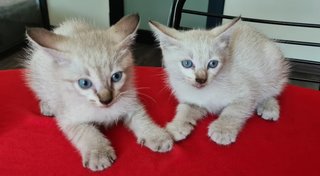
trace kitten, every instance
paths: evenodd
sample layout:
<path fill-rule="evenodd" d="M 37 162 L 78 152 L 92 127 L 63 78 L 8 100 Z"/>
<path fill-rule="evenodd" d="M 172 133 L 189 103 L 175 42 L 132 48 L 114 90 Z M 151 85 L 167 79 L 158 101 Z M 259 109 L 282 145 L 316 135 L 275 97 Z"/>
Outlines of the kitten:
<path fill-rule="evenodd" d="M 130 48 L 134 41 L 135 33 L 138 27 L 139 15 L 131 15 L 125 17 L 108 29 L 95 29 L 85 22 L 77 20 L 66 21 L 52 32 L 39 28 L 33 28 L 27 29 L 27 37 L 31 45 L 31 54 L 26 66 L 28 70 L 26 76 L 28 84 L 35 93 L 40 102 L 40 107 L 42 115 L 54 115 L 59 126 L 66 136 L 79 151 L 82 157 L 83 166 L 95 171 L 100 171 L 110 166 L 116 158 L 115 152 L 110 143 L 99 130 L 97 124 L 108 126 L 120 120 L 131 129 L 136 136 L 139 143 L 148 147 L 153 151 L 164 152 L 171 150 L 173 142 L 170 135 L 151 120 L 139 100 L 133 81 L 133 58 Z"/>
<path fill-rule="evenodd" d="M 230 23 L 208 30 L 200 30 L 180 31 L 167 27 L 156 22 L 150 21 L 149 24 L 153 30 L 162 50 L 165 69 L 168 75 L 168 83 L 179 102 L 174 119 L 168 123 L 166 127 L 176 141 L 184 139 L 189 135 L 197 121 L 203 117 L 208 113 L 219 114 L 218 118 L 208 126 L 208 136 L 218 144 L 225 145 L 235 142 L 238 134 L 244 125 L 248 118 L 252 116 L 255 110 L 263 119 L 276 121 L 279 117 L 279 105 L 276 97 L 280 94 L 287 82 L 289 67 L 278 47 L 270 40 L 237 18 Z"/>

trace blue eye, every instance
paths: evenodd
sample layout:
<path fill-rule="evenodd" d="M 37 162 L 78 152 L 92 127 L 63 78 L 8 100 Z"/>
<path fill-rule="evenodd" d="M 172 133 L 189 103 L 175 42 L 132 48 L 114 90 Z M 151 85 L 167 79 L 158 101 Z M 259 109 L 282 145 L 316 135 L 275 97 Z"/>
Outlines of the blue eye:
<path fill-rule="evenodd" d="M 84 89 L 88 89 L 92 87 L 92 82 L 88 79 L 82 78 L 84 79 L 79 79 L 78 82 L 78 86 L 79 84 L 80 88 Z"/>
<path fill-rule="evenodd" d="M 121 80 L 122 76 L 122 72 L 121 71 L 114 73 L 111 77 L 111 81 L 113 82 L 117 82 Z"/>
<path fill-rule="evenodd" d="M 213 68 L 217 67 L 217 66 L 219 62 L 220 61 L 215 60 L 211 60 L 210 62 L 209 60 L 208 67 L 209 68 Z"/>
<path fill-rule="evenodd" d="M 189 68 L 193 67 L 193 64 L 191 60 L 182 60 L 181 63 L 184 68 Z"/>

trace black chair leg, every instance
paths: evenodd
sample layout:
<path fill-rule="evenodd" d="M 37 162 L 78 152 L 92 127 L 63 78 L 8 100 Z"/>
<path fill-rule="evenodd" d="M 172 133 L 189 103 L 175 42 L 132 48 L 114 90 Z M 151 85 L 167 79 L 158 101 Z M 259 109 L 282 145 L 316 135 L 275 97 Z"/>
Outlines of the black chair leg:
<path fill-rule="evenodd" d="M 187 0 L 173 0 L 173 4 L 172 5 L 169 19 L 169 23 L 168 25 L 169 27 L 173 27 L 177 29 L 180 27 L 181 18 L 182 12 L 183 7 L 186 1 Z"/>

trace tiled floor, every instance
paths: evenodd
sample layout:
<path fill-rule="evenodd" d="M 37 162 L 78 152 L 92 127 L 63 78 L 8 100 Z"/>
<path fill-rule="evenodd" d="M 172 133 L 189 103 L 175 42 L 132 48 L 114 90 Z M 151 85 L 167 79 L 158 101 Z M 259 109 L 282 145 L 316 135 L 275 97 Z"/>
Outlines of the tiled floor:
<path fill-rule="evenodd" d="M 157 46 L 147 44 L 139 43 L 134 46 L 134 47 L 133 51 L 136 59 L 134 64 L 141 66 L 161 66 L 161 60 L 162 56 L 161 51 Z M 0 54 L 0 70 L 9 69 L 22 68 L 22 64 L 25 58 L 26 52 L 22 49 L 21 49 L 9 54 L 2 56 Z M 294 80 L 290 80 L 290 83 L 296 85 L 303 87 L 319 90 L 320 86 L 320 84 L 319 83 L 315 83 L 302 81 Z M 296 73 L 294 72 L 290 74 L 296 77 L 312 77 L 317 76 L 318 79 L 319 75 L 304 75 L 300 73 Z"/>

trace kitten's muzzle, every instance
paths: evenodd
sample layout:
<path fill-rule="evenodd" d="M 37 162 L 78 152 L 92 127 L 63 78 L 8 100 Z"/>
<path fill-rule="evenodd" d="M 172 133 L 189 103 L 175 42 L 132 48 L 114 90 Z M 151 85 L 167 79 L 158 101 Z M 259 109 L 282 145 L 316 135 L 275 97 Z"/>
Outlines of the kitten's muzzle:
<path fill-rule="evenodd" d="M 207 71 L 203 69 L 199 70 L 197 70 L 195 74 L 195 81 L 201 85 L 206 83 L 207 81 Z"/>
<path fill-rule="evenodd" d="M 201 88 L 206 86 L 207 78 L 196 78 L 195 81 L 196 81 L 195 84 L 192 85 L 197 88 Z"/>
<path fill-rule="evenodd" d="M 208 78 L 197 78 L 195 79 L 197 83 L 202 84 L 206 83 L 207 79 Z"/>
<path fill-rule="evenodd" d="M 198 88 L 201 88 L 205 86 L 207 81 L 207 72 L 203 70 L 198 71 L 196 73 L 195 82 L 194 86 Z"/>
<path fill-rule="evenodd" d="M 101 104 L 106 105 L 107 105 L 112 102 L 113 98 L 113 96 L 112 91 L 106 90 L 108 89 L 105 89 L 101 90 L 101 91 L 97 93 L 97 95 Z"/>

